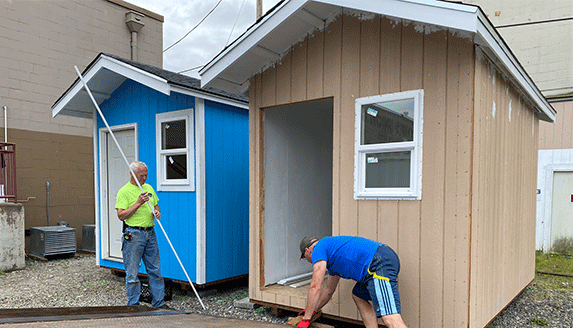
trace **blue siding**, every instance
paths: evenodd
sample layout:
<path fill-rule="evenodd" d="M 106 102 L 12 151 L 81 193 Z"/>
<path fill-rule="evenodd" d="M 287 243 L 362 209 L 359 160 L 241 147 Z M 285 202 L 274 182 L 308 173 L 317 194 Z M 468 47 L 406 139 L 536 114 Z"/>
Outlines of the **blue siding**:
<path fill-rule="evenodd" d="M 205 125 L 206 197 L 206 282 L 215 281 L 248 273 L 248 255 L 249 211 L 248 207 L 249 195 L 248 168 L 249 164 L 248 141 L 248 114 L 246 110 L 205 100 Z"/>
<path fill-rule="evenodd" d="M 147 164 L 149 171 L 147 182 L 157 190 L 156 178 L 157 174 L 156 159 L 156 147 L 155 114 L 196 107 L 194 97 L 176 93 L 172 93 L 169 97 L 165 95 L 131 80 L 127 80 L 100 106 L 110 126 L 134 123 L 138 123 L 138 145 L 139 159 Z M 158 192 L 159 202 L 162 212 L 162 224 L 191 279 L 195 282 L 196 272 L 196 244 L 196 198 L 194 192 Z M 160 228 L 157 225 L 156 229 L 160 250 L 162 276 L 167 278 L 188 281 L 183 272 Z M 101 265 L 114 268 L 123 269 L 123 264 L 110 261 L 101 260 Z M 98 129 L 105 126 L 102 120 L 98 117 L 97 125 Z"/>
<path fill-rule="evenodd" d="M 246 274 L 248 273 L 248 233 L 249 229 L 248 206 L 249 191 L 248 186 L 248 114 L 246 110 L 205 100 L 205 106 L 206 210 L 206 283 Z M 176 93 L 167 96 L 131 80 L 127 80 L 100 106 L 110 126 L 138 123 L 138 145 L 139 159 L 148 165 L 149 173 L 147 182 L 157 190 L 157 184 L 155 114 L 191 108 L 195 108 L 195 97 Z M 192 281 L 196 282 L 196 192 L 158 192 L 162 214 L 161 221 L 169 237 Z M 167 278 L 188 281 L 160 228 L 156 227 L 160 250 L 162 275 Z M 120 269 L 124 269 L 122 263 L 100 259 L 102 266 Z M 97 125 L 98 129 L 105 126 L 98 116 Z M 142 265 L 141 273 L 146 273 Z"/>

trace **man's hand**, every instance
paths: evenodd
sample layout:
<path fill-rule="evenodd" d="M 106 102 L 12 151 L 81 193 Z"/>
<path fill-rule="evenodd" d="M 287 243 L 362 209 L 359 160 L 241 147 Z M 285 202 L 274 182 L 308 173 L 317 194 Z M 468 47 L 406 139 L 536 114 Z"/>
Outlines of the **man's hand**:
<path fill-rule="evenodd" d="M 299 328 L 306 328 L 310 326 L 312 321 L 308 320 L 302 319 L 304 320 L 301 320 L 297 326 Z"/>
<path fill-rule="evenodd" d="M 137 202 L 139 205 L 140 206 L 146 203 L 149 199 L 149 194 L 147 192 L 143 192 L 138 196 L 138 200 Z"/>

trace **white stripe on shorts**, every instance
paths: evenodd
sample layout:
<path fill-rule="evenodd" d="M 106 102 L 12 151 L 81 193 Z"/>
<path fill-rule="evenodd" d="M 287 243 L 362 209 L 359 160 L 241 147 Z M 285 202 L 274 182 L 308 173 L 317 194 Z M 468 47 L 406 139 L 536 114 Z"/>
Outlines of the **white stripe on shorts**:
<path fill-rule="evenodd" d="M 386 280 L 378 279 L 374 278 L 376 297 L 377 295 L 377 302 L 379 306 L 379 310 L 382 316 L 390 314 L 398 313 L 396 306 L 396 302 L 395 301 L 393 291 L 390 282 Z"/>

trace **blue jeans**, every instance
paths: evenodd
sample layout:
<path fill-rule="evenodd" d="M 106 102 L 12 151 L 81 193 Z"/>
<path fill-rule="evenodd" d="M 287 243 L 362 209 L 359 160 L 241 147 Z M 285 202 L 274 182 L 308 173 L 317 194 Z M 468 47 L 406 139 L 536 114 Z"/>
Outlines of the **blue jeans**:
<path fill-rule="evenodd" d="M 164 305 L 164 282 L 160 272 L 160 263 L 159 250 L 154 229 L 148 231 L 133 229 L 128 226 L 125 230 L 122 241 L 122 247 L 123 261 L 126 272 L 126 291 L 128 300 L 127 305 L 139 305 L 139 300 L 141 292 L 141 285 L 138 276 L 141 259 L 143 260 L 149 280 L 149 286 L 152 299 L 152 306 L 157 308 Z M 131 240 L 124 238 L 131 233 Z"/>

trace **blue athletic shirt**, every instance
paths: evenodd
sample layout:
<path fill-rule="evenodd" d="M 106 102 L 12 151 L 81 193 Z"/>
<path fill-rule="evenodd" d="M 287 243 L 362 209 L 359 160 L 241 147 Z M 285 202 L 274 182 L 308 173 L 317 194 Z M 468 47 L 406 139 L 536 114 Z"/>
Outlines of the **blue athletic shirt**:
<path fill-rule="evenodd" d="M 346 236 L 336 236 L 334 237 L 325 237 L 319 240 L 313 249 L 312 256 L 312 263 L 323 260 L 327 262 L 327 269 L 330 275 L 338 276 L 347 279 L 351 279 L 358 282 L 363 280 L 367 273 L 368 267 L 378 248 L 382 244 L 362 237 Z"/>

